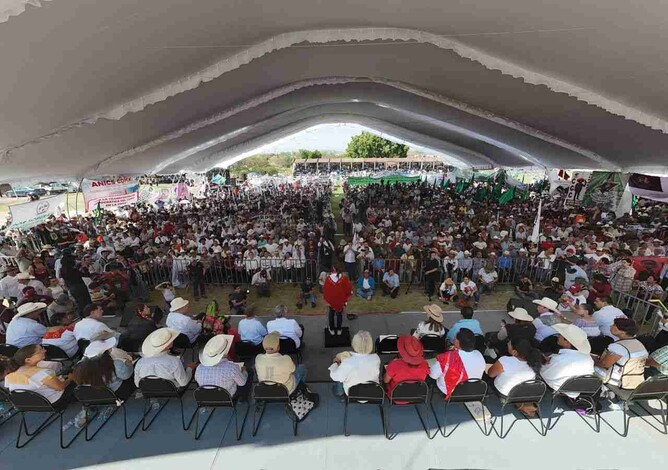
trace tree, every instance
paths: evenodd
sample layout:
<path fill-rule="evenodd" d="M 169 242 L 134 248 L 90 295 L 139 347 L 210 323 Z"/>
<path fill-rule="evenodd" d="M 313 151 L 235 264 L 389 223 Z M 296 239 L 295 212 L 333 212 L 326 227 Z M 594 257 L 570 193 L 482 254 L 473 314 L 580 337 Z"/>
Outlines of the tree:
<path fill-rule="evenodd" d="M 323 157 L 322 152 L 318 150 L 312 150 L 314 151 L 304 149 L 300 149 L 297 154 L 297 158 L 302 159 L 318 159 Z"/>
<path fill-rule="evenodd" d="M 403 158 L 407 157 L 409 148 L 407 145 L 399 144 L 367 132 L 363 132 L 360 134 L 352 137 L 347 147 L 346 153 L 349 158 Z"/>

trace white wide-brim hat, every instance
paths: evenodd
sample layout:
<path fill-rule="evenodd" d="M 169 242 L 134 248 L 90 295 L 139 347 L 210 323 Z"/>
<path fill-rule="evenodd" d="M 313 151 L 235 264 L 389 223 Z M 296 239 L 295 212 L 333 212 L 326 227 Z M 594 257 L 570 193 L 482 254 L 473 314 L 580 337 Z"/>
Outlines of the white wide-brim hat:
<path fill-rule="evenodd" d="M 551 325 L 562 337 L 572 344 L 574 348 L 580 352 L 588 354 L 591 353 L 591 346 L 585 331 L 573 324 L 566 324 L 560 323 L 560 324 Z"/>
<path fill-rule="evenodd" d="M 86 348 L 83 355 L 87 358 L 93 358 L 98 356 L 102 354 L 106 351 L 111 349 L 117 345 L 117 341 L 116 337 L 112 337 L 105 340 L 100 340 L 92 341 Z"/>
<path fill-rule="evenodd" d="M 544 307 L 553 312 L 557 312 L 558 310 L 558 303 L 554 300 L 550 298 L 546 297 L 541 298 L 543 299 L 533 300 L 533 303 Z"/>
<path fill-rule="evenodd" d="M 142 354 L 146 357 L 152 357 L 159 354 L 172 344 L 175 339 L 179 336 L 180 332 L 177 330 L 169 328 L 160 328 L 160 329 L 153 331 L 144 341 L 142 345 Z"/>
<path fill-rule="evenodd" d="M 508 312 L 508 315 L 517 320 L 524 321 L 529 321 L 529 322 L 533 321 L 533 317 L 530 315 L 526 309 L 519 307 L 517 308 L 516 308 L 512 311 Z"/>
<path fill-rule="evenodd" d="M 216 366 L 222 359 L 226 357 L 233 343 L 234 335 L 225 335 L 221 334 L 215 336 L 208 341 L 199 355 L 200 363 L 205 366 Z"/>
<path fill-rule="evenodd" d="M 180 297 L 176 297 L 178 298 L 173 299 L 170 305 L 171 310 L 174 311 L 178 310 L 188 305 L 189 301 Z"/>
<path fill-rule="evenodd" d="M 40 310 L 47 308 L 47 304 L 40 302 L 29 302 L 19 306 L 17 309 L 17 313 L 14 316 L 14 318 L 18 318 Z"/>

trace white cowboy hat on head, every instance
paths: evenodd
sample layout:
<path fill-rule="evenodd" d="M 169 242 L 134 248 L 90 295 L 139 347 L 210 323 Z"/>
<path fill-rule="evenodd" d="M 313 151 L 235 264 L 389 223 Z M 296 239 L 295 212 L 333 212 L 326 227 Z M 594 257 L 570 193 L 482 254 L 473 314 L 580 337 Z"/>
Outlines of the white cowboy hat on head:
<path fill-rule="evenodd" d="M 508 312 L 508 315 L 515 319 L 522 321 L 533 321 L 533 317 L 530 315 L 526 309 L 520 307 L 516 307 L 513 311 Z"/>
<path fill-rule="evenodd" d="M 200 353 L 199 356 L 201 364 L 205 366 L 216 366 L 222 359 L 226 357 L 232 345 L 234 336 L 221 334 L 215 336 L 208 341 L 203 349 Z"/>
<path fill-rule="evenodd" d="M 93 358 L 99 356 L 106 351 L 111 349 L 116 346 L 117 342 L 116 337 L 112 337 L 105 340 L 100 340 L 92 341 L 86 348 L 83 355 L 87 358 Z"/>
<path fill-rule="evenodd" d="M 160 329 L 153 331 L 144 341 L 142 345 L 142 354 L 146 357 L 150 357 L 158 355 L 172 344 L 175 339 L 179 336 L 180 332 L 177 330 L 169 328 L 160 328 Z"/>
<path fill-rule="evenodd" d="M 435 304 L 430 304 L 432 305 L 427 305 L 423 306 L 424 311 L 426 312 L 429 317 L 438 322 L 443 322 L 443 313 L 441 307 Z"/>
<path fill-rule="evenodd" d="M 543 297 L 542 299 L 534 300 L 533 299 L 533 303 L 543 307 L 546 308 L 551 311 L 556 312 L 558 311 L 558 303 L 554 300 L 547 297 Z"/>
<path fill-rule="evenodd" d="M 176 297 L 178 298 L 173 299 L 170 305 L 172 311 L 175 311 L 180 309 L 183 308 L 189 304 L 189 301 L 184 299 L 180 297 Z"/>
<path fill-rule="evenodd" d="M 19 273 L 16 275 L 16 279 L 19 280 L 28 280 L 35 279 L 35 278 L 27 273 Z"/>
<path fill-rule="evenodd" d="M 586 332 L 580 328 L 572 324 L 567 324 L 559 323 L 551 326 L 576 349 L 580 352 L 588 354 L 591 352 L 591 347 Z"/>
<path fill-rule="evenodd" d="M 19 306 L 17 309 L 17 313 L 15 314 L 14 318 L 18 318 L 29 314 L 46 308 L 47 304 L 40 302 L 29 302 Z"/>

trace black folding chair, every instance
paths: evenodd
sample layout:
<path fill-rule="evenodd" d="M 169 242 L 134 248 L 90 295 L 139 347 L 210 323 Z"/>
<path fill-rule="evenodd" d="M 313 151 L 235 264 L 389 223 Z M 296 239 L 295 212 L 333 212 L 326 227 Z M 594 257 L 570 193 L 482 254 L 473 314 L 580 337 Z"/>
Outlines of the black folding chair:
<path fill-rule="evenodd" d="M 55 421 L 60 418 L 60 445 L 62 449 L 68 448 L 84 430 L 83 428 L 76 433 L 68 442 L 64 442 L 64 430 L 63 415 L 66 407 L 56 408 L 44 397 L 36 392 L 25 390 L 15 390 L 10 393 L 10 400 L 21 415 L 21 421 L 16 442 L 16 448 L 22 448 L 30 442 Z M 29 430 L 25 418 L 25 414 L 30 412 L 39 413 L 49 413 L 49 415 L 37 428 L 32 431 Z M 22 443 L 20 442 L 24 432 L 28 439 Z"/>
<path fill-rule="evenodd" d="M 420 340 L 423 343 L 424 353 L 434 354 L 443 353 L 446 349 L 446 337 L 433 334 L 428 334 L 421 337 Z"/>
<path fill-rule="evenodd" d="M 0 355 L 5 356 L 11 358 L 17 352 L 19 348 L 15 346 L 8 344 L 0 344 Z"/>
<path fill-rule="evenodd" d="M 398 335 L 389 335 L 382 338 L 377 338 L 375 344 L 376 353 L 380 355 L 394 355 L 398 354 Z"/>
<path fill-rule="evenodd" d="M 283 404 L 288 416 L 293 422 L 293 435 L 297 435 L 298 420 L 292 409 L 290 402 L 290 394 L 286 386 L 280 383 L 266 381 L 256 384 L 253 391 L 253 396 L 255 403 L 253 418 L 253 422 L 252 437 L 256 436 L 267 404 Z M 256 423 L 256 415 L 259 410 L 260 415 Z"/>
<path fill-rule="evenodd" d="M 235 421 L 235 433 L 237 441 L 241 438 L 249 410 L 251 404 L 247 403 L 246 408 L 240 428 L 239 429 L 237 406 L 238 398 L 232 397 L 226 389 L 216 386 L 201 386 L 194 391 L 194 398 L 197 404 L 195 424 L 195 439 L 198 440 L 201 436 L 209 421 L 217 408 L 232 408 L 233 411 L 228 424 L 231 423 L 233 417 Z M 202 427 L 200 431 L 199 427 L 199 410 L 202 408 L 213 408 Z"/>
<path fill-rule="evenodd" d="M 613 392 L 618 399 L 622 402 L 623 416 L 623 430 L 620 434 L 603 416 L 599 418 L 614 430 L 618 434 L 625 438 L 628 434 L 630 419 L 629 412 L 639 417 L 655 429 L 663 434 L 668 434 L 668 417 L 665 402 L 668 397 L 668 376 L 659 375 L 646 380 L 633 390 L 628 390 L 605 384 L 607 388 Z M 638 402 L 655 400 L 659 403 L 660 419 L 654 413 Z M 631 409 L 630 405 L 637 405 L 646 413 L 662 426 L 663 430 L 658 428 L 644 416 Z"/>
<path fill-rule="evenodd" d="M 185 354 L 186 350 L 191 349 L 191 360 L 195 362 L 196 356 L 196 352 L 198 344 L 197 339 L 195 342 L 191 343 L 188 337 L 184 334 L 180 333 L 174 341 L 173 348 L 183 350 L 182 356 Z"/>
<path fill-rule="evenodd" d="M 501 404 L 500 416 L 500 428 L 498 432 L 495 425 L 498 418 L 495 418 L 491 424 L 494 431 L 502 439 L 506 437 L 516 422 L 521 419 L 516 418 L 508 428 L 504 434 L 503 430 L 504 416 L 504 412 L 507 405 L 513 405 L 523 403 L 536 403 L 538 408 L 537 413 L 540 423 L 541 428 L 539 430 L 536 426 L 528 417 L 522 415 L 541 436 L 545 436 L 546 431 L 542 418 L 540 407 L 541 402 L 546 392 L 547 388 L 546 384 L 539 380 L 529 380 L 521 383 L 512 388 L 507 396 L 499 396 Z"/>
<path fill-rule="evenodd" d="M 5 416 L 0 422 L 0 426 L 5 423 L 18 414 L 18 412 L 11 401 L 9 391 L 2 387 L 0 387 L 0 403 L 4 403 L 7 407 L 8 404 L 9 408 L 5 412 Z"/>
<path fill-rule="evenodd" d="M 421 423 L 429 439 L 433 439 L 436 435 L 438 431 L 432 436 L 429 431 L 429 424 L 428 413 L 424 419 L 418 407 L 419 404 L 424 404 L 428 412 L 431 407 L 430 402 L 431 397 L 429 387 L 424 381 L 408 380 L 399 383 L 393 390 L 389 399 L 389 405 L 386 415 L 386 439 L 393 440 L 396 434 L 390 434 L 391 412 L 393 406 L 408 406 L 413 405 Z"/>
<path fill-rule="evenodd" d="M 177 388 L 175 384 L 169 380 L 164 379 L 153 376 L 149 376 L 140 380 L 139 387 L 143 396 L 144 400 L 143 414 L 141 422 L 143 431 L 148 430 L 153 422 L 162 411 L 167 404 L 173 399 L 178 399 L 180 406 L 183 430 L 185 431 L 190 428 L 197 412 L 195 412 L 187 423 L 185 418 L 183 400 L 183 396 L 187 387 Z M 151 413 L 150 399 L 164 400 L 150 421 L 146 425 L 146 417 Z"/>
<path fill-rule="evenodd" d="M 570 393 L 578 394 L 578 400 L 583 400 L 591 407 L 594 420 L 593 424 L 579 414 L 576 414 L 592 429 L 598 433 L 600 430 L 600 416 L 597 409 L 598 397 L 602 384 L 601 378 L 595 375 L 589 374 L 568 379 L 559 389 L 553 392 L 550 404 L 550 414 L 545 431 L 546 432 L 555 427 L 562 414 L 552 423 L 555 410 L 555 402 L 558 397 L 566 397 Z"/>
<path fill-rule="evenodd" d="M 90 341 L 85 339 L 79 339 L 77 342 L 79 349 L 79 354 L 82 355 L 90 343 Z"/>
<path fill-rule="evenodd" d="M 485 338 L 483 335 L 475 335 L 475 349 L 479 351 L 482 354 L 484 354 L 486 349 L 486 345 Z"/>
<path fill-rule="evenodd" d="M 46 356 L 46 360 L 51 361 L 58 362 L 62 364 L 67 363 L 72 364 L 75 360 L 74 358 L 70 358 L 64 350 L 57 346 L 49 344 L 42 344 L 42 346 L 45 350 Z"/>
<path fill-rule="evenodd" d="M 379 383 L 373 382 L 368 382 L 355 385 L 349 388 L 345 401 L 344 418 L 344 436 L 350 435 L 347 429 L 348 410 L 349 404 L 376 405 L 379 407 L 383 429 L 383 433 L 387 436 L 387 431 L 384 411 L 385 399 L 386 395 L 384 389 Z"/>
<path fill-rule="evenodd" d="M 297 359 L 297 364 L 302 362 L 301 348 L 297 348 L 296 344 L 293 339 L 286 337 L 280 337 L 280 341 L 279 346 L 281 354 L 288 355 L 295 355 Z"/>
<path fill-rule="evenodd" d="M 256 358 L 254 357 L 263 352 L 262 345 L 256 345 L 251 342 L 247 341 L 240 341 L 234 345 L 234 351 L 237 357 L 242 360 L 246 360 Z"/>
<path fill-rule="evenodd" d="M 74 395 L 82 405 L 86 415 L 85 434 L 85 441 L 91 441 L 121 407 L 123 411 L 124 423 L 124 430 L 126 439 L 130 439 L 135 434 L 142 422 L 141 420 L 129 433 L 128 429 L 127 412 L 124 401 L 120 400 L 112 390 L 105 386 L 99 387 L 95 387 L 88 385 L 79 385 L 74 391 Z M 89 416 L 89 411 L 101 407 L 114 407 L 113 411 L 93 433 L 89 436 L 89 424 L 92 420 Z"/>
<path fill-rule="evenodd" d="M 487 383 L 479 379 L 469 379 L 468 381 L 462 382 L 457 385 L 451 394 L 449 398 L 444 400 L 444 419 L 443 426 L 440 424 L 437 413 L 433 408 L 433 403 L 430 402 L 437 424 L 441 433 L 445 437 L 449 437 L 456 429 L 460 423 L 454 426 L 448 434 L 447 430 L 448 407 L 452 403 L 456 403 L 463 404 L 466 408 L 466 403 L 480 403 L 482 409 L 483 425 L 474 420 L 485 436 L 491 435 L 491 429 L 487 430 L 487 422 L 484 403 L 488 389 Z"/>

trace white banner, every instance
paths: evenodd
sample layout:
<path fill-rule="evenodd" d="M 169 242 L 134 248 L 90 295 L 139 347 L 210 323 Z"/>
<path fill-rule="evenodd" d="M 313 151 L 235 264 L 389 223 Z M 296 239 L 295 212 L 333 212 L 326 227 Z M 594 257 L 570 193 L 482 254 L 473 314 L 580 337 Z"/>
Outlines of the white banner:
<path fill-rule="evenodd" d="M 156 203 L 157 201 L 170 202 L 176 200 L 176 193 L 177 187 L 178 186 L 174 185 L 166 188 L 152 187 L 143 187 L 141 190 L 140 188 L 138 200 L 141 203 Z"/>
<path fill-rule="evenodd" d="M 572 208 L 581 206 L 586 193 L 587 186 L 591 177 L 591 172 L 577 172 L 572 174 L 567 195 L 564 201 L 565 208 Z"/>
<path fill-rule="evenodd" d="M 8 228 L 17 229 L 27 229 L 46 222 L 52 215 L 60 215 L 65 210 L 67 194 L 61 194 L 56 196 L 25 203 L 12 205 L 9 208 L 12 218 L 12 225 Z"/>
<path fill-rule="evenodd" d="M 92 180 L 84 179 L 82 183 L 82 189 L 87 212 L 95 209 L 99 202 L 102 208 L 115 207 L 132 203 L 138 201 L 139 177 L 131 176 L 119 176 Z M 129 195 L 132 193 L 138 193 L 131 197 Z M 118 196 L 129 196 L 124 198 Z"/>

